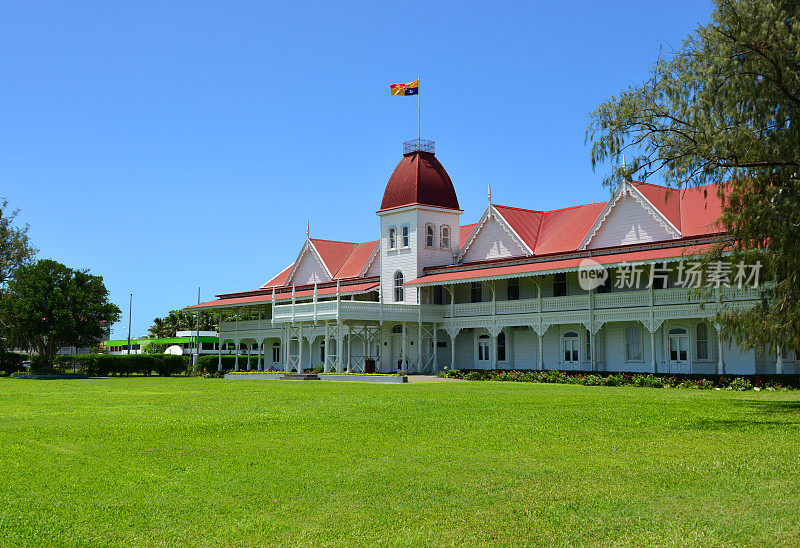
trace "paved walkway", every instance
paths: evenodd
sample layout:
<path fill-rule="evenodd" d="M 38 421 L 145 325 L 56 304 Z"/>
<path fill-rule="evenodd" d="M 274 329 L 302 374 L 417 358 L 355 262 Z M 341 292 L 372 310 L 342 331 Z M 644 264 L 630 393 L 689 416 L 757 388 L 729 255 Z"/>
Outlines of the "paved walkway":
<path fill-rule="evenodd" d="M 449 382 L 466 382 L 461 379 L 442 378 L 432 375 L 408 375 L 408 383 L 426 383 Z"/>

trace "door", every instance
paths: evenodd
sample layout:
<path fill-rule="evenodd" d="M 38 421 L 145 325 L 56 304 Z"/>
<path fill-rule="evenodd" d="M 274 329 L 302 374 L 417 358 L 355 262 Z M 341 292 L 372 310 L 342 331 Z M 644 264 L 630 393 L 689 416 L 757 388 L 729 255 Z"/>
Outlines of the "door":
<path fill-rule="evenodd" d="M 477 358 L 477 366 L 480 368 L 486 368 L 490 367 L 491 363 L 490 347 L 491 339 L 488 335 L 480 335 L 477 340 L 477 350 L 476 354 Z"/>
<path fill-rule="evenodd" d="M 392 355 L 391 368 L 395 370 L 400 369 L 406 369 L 403 366 L 402 335 L 402 326 L 397 325 L 392 330 L 391 341 Z"/>
<path fill-rule="evenodd" d="M 670 373 L 689 373 L 688 346 L 688 335 L 686 330 L 682 328 L 674 328 L 669 331 L 668 338 L 668 353 Z"/>
<path fill-rule="evenodd" d="M 579 363 L 579 338 L 577 333 L 573 332 L 568 332 L 563 336 L 564 356 L 564 363 L 567 365 L 577 366 Z"/>

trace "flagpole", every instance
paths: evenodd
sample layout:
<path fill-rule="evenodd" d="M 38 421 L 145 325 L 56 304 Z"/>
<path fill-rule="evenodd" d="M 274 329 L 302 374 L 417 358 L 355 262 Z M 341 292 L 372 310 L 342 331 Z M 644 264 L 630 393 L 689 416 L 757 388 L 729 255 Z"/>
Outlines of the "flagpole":
<path fill-rule="evenodd" d="M 417 91 L 418 101 L 418 147 L 421 147 L 421 107 L 420 109 L 421 102 L 420 95 L 421 77 L 422 76 L 418 75 L 418 81 L 419 79 Z"/>

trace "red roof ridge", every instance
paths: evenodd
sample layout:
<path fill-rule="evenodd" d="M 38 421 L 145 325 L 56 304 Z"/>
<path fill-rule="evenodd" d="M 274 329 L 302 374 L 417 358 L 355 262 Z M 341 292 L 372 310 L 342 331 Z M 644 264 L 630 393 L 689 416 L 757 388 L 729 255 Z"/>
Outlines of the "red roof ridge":
<path fill-rule="evenodd" d="M 495 207 L 510 209 L 521 211 L 537 213 L 541 213 L 545 212 L 541 210 L 536 210 L 524 208 L 520 208 L 512 206 L 508 206 L 499 204 L 491 204 Z"/>

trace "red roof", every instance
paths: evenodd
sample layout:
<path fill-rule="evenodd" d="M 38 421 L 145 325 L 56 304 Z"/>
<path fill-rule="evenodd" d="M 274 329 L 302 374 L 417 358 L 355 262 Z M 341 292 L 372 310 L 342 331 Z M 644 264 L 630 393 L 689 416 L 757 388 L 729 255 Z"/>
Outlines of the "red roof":
<path fill-rule="evenodd" d="M 476 279 L 502 277 L 562 269 L 577 268 L 586 257 L 574 257 L 568 259 L 540 261 L 521 264 L 502 266 L 475 268 L 467 270 L 458 270 L 425 275 L 409 281 L 404 285 L 415 285 L 464 281 Z M 696 245 L 694 246 L 677 246 L 669 248 L 652 249 L 602 255 L 592 255 L 591 259 L 600 264 L 613 264 L 623 262 L 631 262 L 673 258 L 700 254 L 708 249 L 710 245 Z"/>
<path fill-rule="evenodd" d="M 337 279 L 357 277 L 361 276 L 363 271 L 367 268 L 369 260 L 378 245 L 378 241 L 371 241 L 357 244 L 333 277 Z"/>
<path fill-rule="evenodd" d="M 582 205 L 568 208 L 544 212 L 542 222 L 534 251 L 534 255 L 541 255 L 576 250 L 605 206 L 605 202 Z"/>
<path fill-rule="evenodd" d="M 234 294 L 210 301 L 187 307 L 189 309 L 197 309 L 236 305 L 256 304 L 270 302 L 272 299 L 272 294 L 270 290 L 269 292 L 260 292 L 254 295 L 237 296 Z M 373 290 L 379 286 L 379 282 L 374 280 L 367 282 L 342 286 L 340 295 L 349 295 L 366 293 Z M 313 287 L 295 291 L 295 299 L 305 298 L 312 297 L 314 293 Z M 317 295 L 320 296 L 332 295 L 336 294 L 336 286 L 318 288 Z M 276 295 L 276 302 L 291 300 L 291 293 L 284 292 Z"/>
<path fill-rule="evenodd" d="M 464 225 L 460 226 L 459 231 L 460 240 L 459 245 L 459 249 L 463 248 L 469 238 L 477 223 L 472 223 L 474 224 Z"/>
<path fill-rule="evenodd" d="M 380 211 L 398 208 L 411 205 L 425 205 L 458 210 L 459 205 L 455 190 L 448 174 L 433 153 L 419 151 L 415 151 L 405 155 L 395 169 L 388 181 L 381 205 Z"/>
<path fill-rule="evenodd" d="M 262 288 L 268 288 L 280 286 L 285 285 L 287 281 L 289 274 L 294 266 L 294 262 L 282 271 L 260 287 Z"/>

